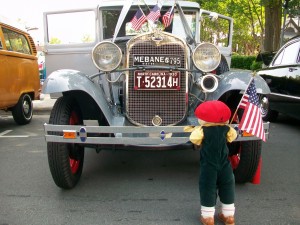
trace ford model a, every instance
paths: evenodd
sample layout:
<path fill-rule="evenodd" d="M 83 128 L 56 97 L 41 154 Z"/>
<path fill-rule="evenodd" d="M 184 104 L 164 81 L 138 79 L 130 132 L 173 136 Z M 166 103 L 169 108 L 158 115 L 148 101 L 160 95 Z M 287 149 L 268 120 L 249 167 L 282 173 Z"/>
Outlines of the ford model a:
<path fill-rule="evenodd" d="M 232 36 L 232 18 L 202 10 L 197 3 L 184 1 L 164 1 L 164 5 L 156 5 L 157 1 L 149 2 L 145 6 L 134 3 L 125 5 L 120 1 L 104 1 L 95 9 L 74 10 L 45 13 L 46 59 L 48 75 L 42 91 L 58 98 L 51 112 L 49 123 L 44 125 L 46 134 L 49 164 L 53 179 L 59 187 L 68 189 L 74 187 L 80 178 L 83 166 L 85 148 L 93 148 L 98 152 L 104 149 L 143 149 L 150 150 L 173 149 L 190 149 L 194 147 L 189 140 L 189 134 L 183 131 L 184 126 L 197 126 L 198 122 L 194 115 L 194 109 L 200 104 L 208 100 L 219 100 L 226 103 L 234 113 L 251 78 L 248 72 L 229 72 Z M 231 159 L 237 182 L 250 182 L 259 164 L 261 152 L 261 140 L 240 130 L 237 140 L 229 145 Z M 269 90 L 263 79 L 256 75 L 255 81 L 258 94 L 263 95 L 268 94 Z M 233 119 L 232 126 L 237 127 L 239 111 Z M 266 122 L 263 127 L 267 138 L 269 126 Z M 70 22 L 64 27 L 63 22 Z M 77 28 L 68 31 L 72 26 Z"/>

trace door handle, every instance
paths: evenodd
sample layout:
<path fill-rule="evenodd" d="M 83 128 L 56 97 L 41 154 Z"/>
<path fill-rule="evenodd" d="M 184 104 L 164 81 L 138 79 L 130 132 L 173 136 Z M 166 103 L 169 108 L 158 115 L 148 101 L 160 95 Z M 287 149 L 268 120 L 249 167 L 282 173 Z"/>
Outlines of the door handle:
<path fill-rule="evenodd" d="M 294 71 L 298 69 L 296 68 L 289 68 L 289 72 L 293 72 Z"/>

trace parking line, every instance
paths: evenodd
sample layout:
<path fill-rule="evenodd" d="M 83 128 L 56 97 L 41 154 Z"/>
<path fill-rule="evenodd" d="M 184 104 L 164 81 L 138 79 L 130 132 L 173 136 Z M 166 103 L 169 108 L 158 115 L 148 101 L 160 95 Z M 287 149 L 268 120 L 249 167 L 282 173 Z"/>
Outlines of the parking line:
<path fill-rule="evenodd" d="M 11 132 L 13 130 L 7 130 L 5 131 L 1 133 L 0 132 L 0 136 L 2 136 L 6 134 Z"/>
<path fill-rule="evenodd" d="M 1 133 L 0 134 L 0 138 L 21 138 L 30 137 L 27 135 L 6 135 L 7 134 L 13 131 L 11 130 L 7 130 Z M 6 136 L 4 136 L 5 134 Z"/>

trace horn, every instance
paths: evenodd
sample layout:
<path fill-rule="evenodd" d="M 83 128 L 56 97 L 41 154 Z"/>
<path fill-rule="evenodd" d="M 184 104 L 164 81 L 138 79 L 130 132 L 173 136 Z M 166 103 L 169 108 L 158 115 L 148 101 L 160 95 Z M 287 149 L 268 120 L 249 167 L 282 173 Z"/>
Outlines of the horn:
<path fill-rule="evenodd" d="M 208 74 L 198 79 L 196 83 L 199 88 L 204 92 L 214 92 L 218 87 L 218 80 L 216 76 L 211 74 Z"/>

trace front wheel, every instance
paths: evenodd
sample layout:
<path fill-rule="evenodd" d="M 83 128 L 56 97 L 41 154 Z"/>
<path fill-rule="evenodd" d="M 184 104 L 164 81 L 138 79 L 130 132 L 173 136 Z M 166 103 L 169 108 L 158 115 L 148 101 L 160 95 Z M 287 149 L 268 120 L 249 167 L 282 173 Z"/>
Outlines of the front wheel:
<path fill-rule="evenodd" d="M 16 123 L 20 125 L 24 125 L 30 123 L 31 120 L 33 115 L 33 105 L 31 97 L 29 94 L 23 94 L 20 98 L 16 106 L 13 107 L 12 112 L 13 117 Z"/>
<path fill-rule="evenodd" d="M 78 144 L 68 143 L 47 143 L 48 162 L 53 179 L 57 186 L 64 189 L 70 189 L 74 187 L 78 182 L 81 176 L 83 167 L 84 155 L 84 147 Z M 67 125 L 79 125 L 83 124 L 83 122 L 80 109 L 77 104 L 75 100 L 70 97 L 63 96 L 63 97 L 58 98 L 51 112 L 49 122 L 50 124 Z"/>
<path fill-rule="evenodd" d="M 261 151 L 262 141 L 258 140 L 254 141 L 252 141 L 234 142 L 229 145 L 229 159 L 233 168 L 233 169 L 235 176 L 236 183 L 242 183 L 251 182 L 257 170 L 259 163 L 261 155 Z"/>

